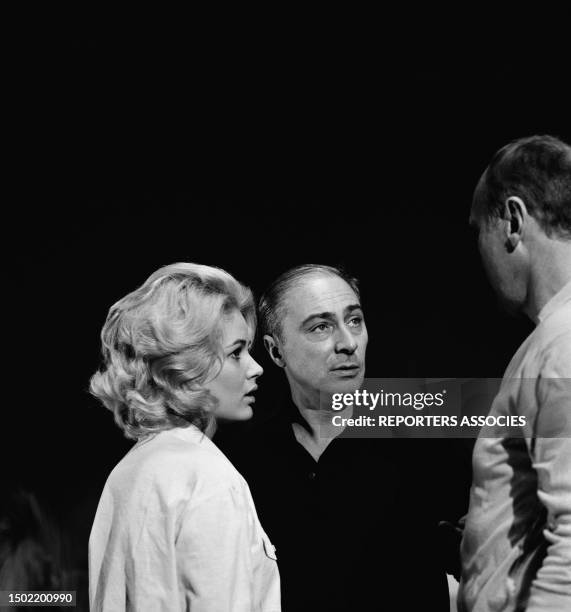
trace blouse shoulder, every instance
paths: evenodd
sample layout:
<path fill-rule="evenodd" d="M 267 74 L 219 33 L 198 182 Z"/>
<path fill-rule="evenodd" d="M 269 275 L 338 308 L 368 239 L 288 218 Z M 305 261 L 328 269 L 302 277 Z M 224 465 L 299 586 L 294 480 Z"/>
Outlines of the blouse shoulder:
<path fill-rule="evenodd" d="M 194 428 L 177 428 L 165 431 L 138 442 L 114 469 L 109 478 L 108 483 L 111 489 L 120 496 L 132 489 L 158 492 L 161 497 L 174 500 L 189 499 L 197 500 L 214 495 L 218 491 L 234 488 L 242 489 L 244 483 L 243 479 L 231 463 L 209 438 Z"/>

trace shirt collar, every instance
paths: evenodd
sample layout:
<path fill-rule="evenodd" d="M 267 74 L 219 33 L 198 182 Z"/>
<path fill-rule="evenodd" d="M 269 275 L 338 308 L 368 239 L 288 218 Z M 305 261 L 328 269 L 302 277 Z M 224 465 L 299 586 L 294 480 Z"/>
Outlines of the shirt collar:
<path fill-rule="evenodd" d="M 541 310 L 538 315 L 538 321 L 541 322 L 558 310 L 565 304 L 571 300 L 571 280 L 566 285 L 549 300 Z"/>

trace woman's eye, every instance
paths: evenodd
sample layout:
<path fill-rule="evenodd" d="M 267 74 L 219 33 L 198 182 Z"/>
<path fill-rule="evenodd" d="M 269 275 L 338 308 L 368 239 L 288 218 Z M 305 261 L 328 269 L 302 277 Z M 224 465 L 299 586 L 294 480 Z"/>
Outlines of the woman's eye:
<path fill-rule="evenodd" d="M 231 357 L 234 359 L 239 360 L 241 356 L 242 350 L 242 348 L 239 348 L 230 353 L 230 357 Z"/>

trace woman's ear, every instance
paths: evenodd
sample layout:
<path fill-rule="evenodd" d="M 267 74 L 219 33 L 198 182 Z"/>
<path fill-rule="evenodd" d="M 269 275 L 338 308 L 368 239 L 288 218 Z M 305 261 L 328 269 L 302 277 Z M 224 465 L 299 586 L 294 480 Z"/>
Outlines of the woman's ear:
<path fill-rule="evenodd" d="M 285 362 L 281 354 L 280 349 L 277 342 L 272 335 L 265 334 L 263 338 L 264 345 L 270 356 L 273 362 L 279 367 L 285 367 Z"/>

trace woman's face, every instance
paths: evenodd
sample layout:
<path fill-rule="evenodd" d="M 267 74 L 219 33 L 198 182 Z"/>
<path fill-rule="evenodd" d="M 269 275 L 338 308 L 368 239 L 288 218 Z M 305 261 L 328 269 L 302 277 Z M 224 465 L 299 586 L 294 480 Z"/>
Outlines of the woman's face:
<path fill-rule="evenodd" d="M 252 417 L 253 413 L 251 407 L 254 402 L 253 392 L 257 389 L 256 380 L 263 373 L 263 369 L 251 356 L 249 352 L 252 341 L 252 333 L 243 316 L 237 309 L 225 316 L 222 329 L 223 364 L 221 370 L 214 380 L 208 382 L 205 386 L 214 396 L 218 400 L 218 404 L 213 413 L 216 419 L 231 420 L 246 420 Z"/>

